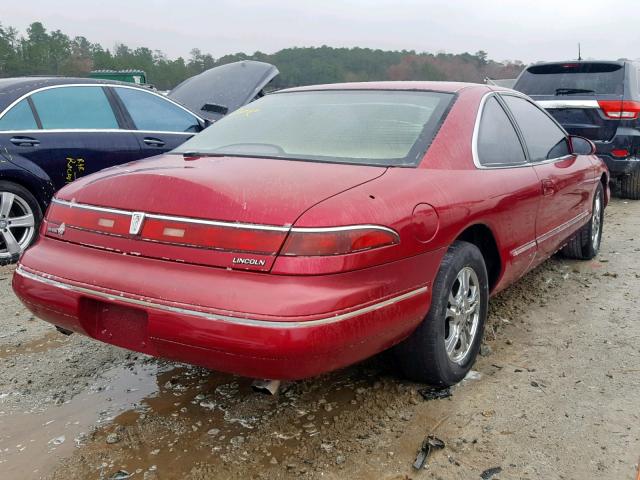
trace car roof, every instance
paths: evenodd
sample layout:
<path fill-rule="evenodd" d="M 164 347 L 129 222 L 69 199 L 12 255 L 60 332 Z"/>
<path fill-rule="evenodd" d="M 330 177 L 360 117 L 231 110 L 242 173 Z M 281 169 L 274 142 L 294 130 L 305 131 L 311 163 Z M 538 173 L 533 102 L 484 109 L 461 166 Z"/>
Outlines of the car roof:
<path fill-rule="evenodd" d="M 437 91 L 455 93 L 467 88 L 474 87 L 482 87 L 486 88 L 486 85 L 474 83 L 433 81 L 381 81 L 379 82 L 358 82 L 312 85 L 281 90 L 275 93 L 327 90 L 395 90 L 418 91 Z"/>
<path fill-rule="evenodd" d="M 114 84 L 143 89 L 147 87 L 140 87 L 131 83 L 99 79 L 85 78 L 63 77 L 31 76 L 22 77 L 4 78 L 0 79 L 0 111 L 4 110 L 10 104 L 24 95 L 36 89 L 52 86 L 63 85 L 86 84 L 107 84 L 112 85 Z"/>

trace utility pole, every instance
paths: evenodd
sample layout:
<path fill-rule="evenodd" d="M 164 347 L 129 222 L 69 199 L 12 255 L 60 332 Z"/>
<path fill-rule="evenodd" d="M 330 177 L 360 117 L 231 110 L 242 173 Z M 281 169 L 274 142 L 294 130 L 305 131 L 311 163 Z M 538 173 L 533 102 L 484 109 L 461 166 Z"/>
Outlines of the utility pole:
<path fill-rule="evenodd" d="M 578 61 L 581 61 L 582 60 L 581 53 L 581 46 L 579 42 L 578 45 Z"/>

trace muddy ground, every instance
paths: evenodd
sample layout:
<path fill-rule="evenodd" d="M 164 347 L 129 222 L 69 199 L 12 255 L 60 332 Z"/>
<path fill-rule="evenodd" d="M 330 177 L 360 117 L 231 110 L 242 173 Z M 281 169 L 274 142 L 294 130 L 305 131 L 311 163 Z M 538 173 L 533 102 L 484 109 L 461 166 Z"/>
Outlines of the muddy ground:
<path fill-rule="evenodd" d="M 124 478 L 143 479 L 269 479 L 273 478 L 374 479 L 477 479 L 487 468 L 500 467 L 493 479 L 635 479 L 640 451 L 640 203 L 615 200 L 607 211 L 602 253 L 596 260 L 582 263 L 555 257 L 492 300 L 484 349 L 471 378 L 454 388 L 452 398 L 426 401 L 418 392 L 424 387 L 398 378 L 384 356 L 320 378 L 286 385 L 276 398 L 254 393 L 249 380 L 138 355 L 75 335 L 67 338 L 27 313 L 10 290 L 12 267 L 0 268 L 0 479 L 95 479 Z M 430 433 L 444 441 L 447 447 L 432 454 L 425 469 L 416 472 L 411 466 L 424 437 Z"/>

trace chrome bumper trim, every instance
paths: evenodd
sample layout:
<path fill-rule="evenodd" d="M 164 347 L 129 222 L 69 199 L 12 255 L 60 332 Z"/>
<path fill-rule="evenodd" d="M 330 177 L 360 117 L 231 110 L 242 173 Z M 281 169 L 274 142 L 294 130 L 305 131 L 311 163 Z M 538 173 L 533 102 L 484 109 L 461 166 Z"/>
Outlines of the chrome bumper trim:
<path fill-rule="evenodd" d="M 22 266 L 18 266 L 14 273 L 25 278 L 58 288 L 107 300 L 184 315 L 187 315 L 213 321 L 217 321 L 239 325 L 278 329 L 290 329 L 312 327 L 336 323 L 378 310 L 413 297 L 428 291 L 428 287 L 424 286 L 380 302 L 348 312 L 314 320 L 304 321 L 275 321 L 220 315 L 193 309 L 167 305 L 139 298 L 133 298 L 122 293 L 117 294 L 104 292 L 63 282 L 49 277 L 25 271 Z"/>

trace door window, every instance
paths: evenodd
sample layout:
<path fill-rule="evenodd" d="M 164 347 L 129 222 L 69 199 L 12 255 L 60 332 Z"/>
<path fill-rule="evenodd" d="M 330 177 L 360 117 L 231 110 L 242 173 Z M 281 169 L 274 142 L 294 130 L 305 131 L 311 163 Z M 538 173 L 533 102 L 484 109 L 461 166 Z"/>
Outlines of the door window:
<path fill-rule="evenodd" d="M 196 117 L 169 101 L 154 94 L 138 89 L 114 87 L 114 89 L 126 107 L 137 129 L 147 131 L 182 132 L 197 132 L 201 129 L 198 121 Z"/>
<path fill-rule="evenodd" d="M 485 103 L 481 119 L 477 143 L 478 160 L 482 166 L 512 166 L 526 164 L 525 154 L 517 134 L 510 120 L 504 110 L 495 97 L 491 96 Z"/>
<path fill-rule="evenodd" d="M 35 93 L 31 97 L 44 129 L 119 129 L 118 122 L 102 87 L 91 87 L 79 86 L 75 87 L 54 88 Z"/>
<path fill-rule="evenodd" d="M 524 99 L 511 95 L 504 95 L 503 98 L 514 117 L 522 133 L 529 152 L 530 161 L 537 162 L 562 157 L 570 154 L 569 147 L 565 132 L 541 110 L 530 102 Z"/>
<path fill-rule="evenodd" d="M 33 130 L 38 128 L 37 124 L 27 100 L 26 99 L 21 101 L 10 109 L 0 120 L 0 131 L 19 130 Z"/>

